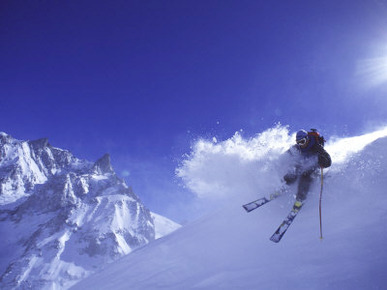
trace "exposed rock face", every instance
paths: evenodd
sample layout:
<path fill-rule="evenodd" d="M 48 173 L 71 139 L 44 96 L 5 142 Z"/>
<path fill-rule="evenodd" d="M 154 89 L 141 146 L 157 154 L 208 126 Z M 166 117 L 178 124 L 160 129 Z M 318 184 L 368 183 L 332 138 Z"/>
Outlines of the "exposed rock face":
<path fill-rule="evenodd" d="M 112 167 L 111 165 L 110 156 L 109 154 L 105 154 L 103 157 L 96 161 L 96 162 L 93 167 L 94 171 L 97 173 L 103 174 L 106 173 L 112 173 L 114 172 Z"/>
<path fill-rule="evenodd" d="M 0 288 L 12 288 L 16 287 L 38 289 L 68 288 L 103 265 L 131 252 L 135 248 L 155 239 L 155 231 L 154 222 L 150 212 L 128 186 L 115 173 L 110 162 L 110 157 L 107 153 L 95 163 L 77 159 L 68 151 L 52 147 L 46 138 L 33 141 L 19 141 L 4 133 L 0 134 Z"/>

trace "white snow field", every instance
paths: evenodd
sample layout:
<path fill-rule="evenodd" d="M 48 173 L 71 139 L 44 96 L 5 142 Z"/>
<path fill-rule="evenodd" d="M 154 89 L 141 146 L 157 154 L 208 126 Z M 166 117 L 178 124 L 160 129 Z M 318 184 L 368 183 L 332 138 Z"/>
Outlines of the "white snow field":
<path fill-rule="evenodd" d="M 288 213 L 294 200 L 294 187 L 289 193 L 250 213 L 244 211 L 240 205 L 262 196 L 280 186 L 280 179 L 284 168 L 280 156 L 292 142 L 294 135 L 290 136 L 286 127 L 278 126 L 246 141 L 238 133 L 231 139 L 221 142 L 199 141 L 176 172 L 196 194 L 215 208 L 212 212 L 166 236 L 138 249 L 77 284 L 72 289 L 218 289 L 387 289 L 387 279 L 387 127 L 372 133 L 350 138 L 329 138 L 326 148 L 333 158 L 333 166 L 325 172 L 322 208 L 324 238 L 320 241 L 318 206 L 321 180 L 317 177 L 305 205 L 279 244 L 269 241 L 270 237 Z"/>

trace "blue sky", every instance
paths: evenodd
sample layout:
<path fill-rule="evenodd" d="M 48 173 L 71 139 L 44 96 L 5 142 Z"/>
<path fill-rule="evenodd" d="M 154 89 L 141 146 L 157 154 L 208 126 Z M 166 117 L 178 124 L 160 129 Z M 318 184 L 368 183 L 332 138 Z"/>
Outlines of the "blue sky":
<path fill-rule="evenodd" d="M 182 220 L 185 203 L 190 195 L 180 188 L 174 174 L 174 169 L 181 160 L 181 155 L 190 151 L 190 146 L 198 137 L 226 139 L 242 128 L 244 136 L 251 136 L 272 126 L 277 122 L 289 125 L 291 129 L 317 127 L 327 136 L 360 134 L 387 121 L 386 83 L 387 73 L 387 4 L 383 1 L 277 1 L 1 1 L 0 8 L 0 130 L 20 139 L 33 139 L 48 137 L 52 145 L 70 150 L 79 158 L 95 160 L 109 151 L 115 169 L 143 200 L 146 205 L 157 212 Z M 376 77 L 380 80 L 376 85 L 372 80 Z"/>

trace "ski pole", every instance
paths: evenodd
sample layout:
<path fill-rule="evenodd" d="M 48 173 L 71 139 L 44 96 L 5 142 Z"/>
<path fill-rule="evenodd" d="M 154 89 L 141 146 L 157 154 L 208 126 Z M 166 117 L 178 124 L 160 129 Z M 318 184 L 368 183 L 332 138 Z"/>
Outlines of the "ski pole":
<path fill-rule="evenodd" d="M 319 201 L 319 210 L 320 226 L 320 239 L 323 239 L 322 228 L 322 221 L 321 206 L 322 200 L 323 184 L 323 167 L 321 167 L 321 187 Z"/>

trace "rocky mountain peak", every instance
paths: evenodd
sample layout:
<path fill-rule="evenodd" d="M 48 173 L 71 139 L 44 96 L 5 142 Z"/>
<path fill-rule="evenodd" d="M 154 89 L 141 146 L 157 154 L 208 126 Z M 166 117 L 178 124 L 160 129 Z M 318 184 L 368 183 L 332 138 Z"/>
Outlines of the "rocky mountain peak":
<path fill-rule="evenodd" d="M 4 145 L 4 144 L 8 143 L 13 139 L 12 136 L 9 135 L 3 132 L 0 132 L 0 146 Z"/>
<path fill-rule="evenodd" d="M 114 171 L 111 164 L 111 159 L 109 154 L 107 152 L 106 154 L 96 161 L 93 167 L 93 171 L 101 174 L 110 173 L 114 173 Z"/>
<path fill-rule="evenodd" d="M 50 146 L 48 142 L 48 138 L 42 138 L 40 139 L 35 140 L 31 141 L 28 141 L 28 142 L 33 148 L 37 148 L 41 149 L 46 147 L 49 146 Z"/>
<path fill-rule="evenodd" d="M 48 139 L 44 138 L 33 141 L 23 141 L 17 140 L 4 133 L 0 133 L 0 232 L 9 234 L 6 239 L 0 239 L 0 289 L 27 288 L 45 289 L 50 288 L 68 288 L 81 279 L 100 268 L 104 263 L 111 262 L 129 253 L 135 248 L 143 245 L 155 239 L 155 224 L 150 212 L 128 186 L 116 176 L 111 164 L 110 155 L 106 154 L 93 163 L 75 158 L 69 151 L 53 147 L 48 143 Z M 1 249 L 13 249 L 11 251 L 1 252 Z"/>

